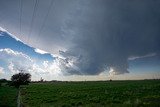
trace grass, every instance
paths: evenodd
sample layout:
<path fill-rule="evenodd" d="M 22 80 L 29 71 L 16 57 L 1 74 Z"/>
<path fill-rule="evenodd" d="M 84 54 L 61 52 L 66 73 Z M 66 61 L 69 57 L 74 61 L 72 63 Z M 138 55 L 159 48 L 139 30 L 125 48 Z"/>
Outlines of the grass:
<path fill-rule="evenodd" d="M 0 86 L 0 107 L 16 107 L 17 105 L 17 94 L 18 90 L 16 88 L 7 86 L 8 85 L 4 85 Z"/>
<path fill-rule="evenodd" d="M 107 106 L 111 107 L 120 106 L 127 106 L 125 107 L 132 106 L 130 107 L 147 106 L 156 107 L 160 106 L 160 80 L 146 80 L 142 81 L 127 81 L 97 82 L 75 82 L 47 83 L 31 83 L 30 85 L 21 87 L 21 102 L 23 106 L 28 107 L 51 107 L 55 106 L 62 107 L 67 107 L 74 106 L 72 107 L 83 106 L 88 107 Z"/>

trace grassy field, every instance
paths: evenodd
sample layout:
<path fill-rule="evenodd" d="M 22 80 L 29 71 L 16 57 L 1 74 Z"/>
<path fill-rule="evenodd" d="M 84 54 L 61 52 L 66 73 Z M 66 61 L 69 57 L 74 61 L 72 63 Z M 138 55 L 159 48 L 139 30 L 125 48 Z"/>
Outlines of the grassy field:
<path fill-rule="evenodd" d="M 21 102 L 23 106 L 28 107 L 46 107 L 61 106 L 65 107 L 70 106 L 76 107 L 79 106 L 84 107 L 82 106 L 88 107 L 111 106 L 115 107 L 115 106 L 119 107 L 120 106 L 133 106 L 145 106 L 156 107 L 160 106 L 160 81 L 158 80 L 146 80 L 144 81 L 126 81 L 98 82 L 75 82 L 47 83 L 31 83 L 30 85 L 21 87 Z"/>
<path fill-rule="evenodd" d="M 0 107 L 16 107 L 17 105 L 17 97 L 18 89 L 17 89 L 13 87 L 11 87 L 4 85 L 5 86 L 0 86 Z"/>

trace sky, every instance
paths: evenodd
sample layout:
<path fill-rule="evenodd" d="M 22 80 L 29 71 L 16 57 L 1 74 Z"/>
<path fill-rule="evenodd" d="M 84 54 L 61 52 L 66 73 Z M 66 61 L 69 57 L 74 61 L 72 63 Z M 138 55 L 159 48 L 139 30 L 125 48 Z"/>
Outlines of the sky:
<path fill-rule="evenodd" d="M 65 0 L 0 0 L 0 78 L 5 78 L 9 79 L 13 74 L 18 73 L 21 69 L 32 74 L 32 80 L 38 80 L 42 77 L 46 80 L 71 80 L 75 81 L 82 80 L 88 80 L 129 79 L 153 79 L 160 78 L 160 6 L 160 1 L 156 0 L 133 0 L 135 1 L 124 0 Z"/>

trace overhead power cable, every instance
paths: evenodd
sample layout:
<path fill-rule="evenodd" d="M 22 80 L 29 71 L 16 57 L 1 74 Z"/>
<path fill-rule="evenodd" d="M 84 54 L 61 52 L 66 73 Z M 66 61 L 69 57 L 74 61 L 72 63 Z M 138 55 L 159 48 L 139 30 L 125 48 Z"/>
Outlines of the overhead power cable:
<path fill-rule="evenodd" d="M 19 36 L 21 36 L 22 24 L 22 0 L 20 0 L 19 5 L 20 10 L 20 14 L 18 15 L 20 15 L 19 18 L 20 19 L 19 22 L 20 20 L 19 25 L 20 23 L 19 27 L 20 25 Z"/>
<path fill-rule="evenodd" d="M 31 24 L 28 36 L 27 41 L 28 45 L 29 44 L 30 38 L 32 32 L 33 26 L 33 24 L 35 17 L 38 5 L 38 0 L 36 0 L 34 5 L 33 12 L 31 20 Z"/>
<path fill-rule="evenodd" d="M 41 32 L 43 29 L 47 20 L 52 7 L 54 0 L 51 0 L 51 2 L 49 6 L 45 17 L 42 23 L 42 26 L 40 28 L 39 33 L 38 31 L 37 39 L 36 39 L 38 43 L 39 38 L 38 37 L 40 37 Z"/>
<path fill-rule="evenodd" d="M 22 36 L 22 31 L 21 33 L 22 29 L 22 0 L 19 0 L 19 37 L 17 38 L 21 39 L 22 38 L 21 34 Z M 21 45 L 20 44 L 18 48 L 19 48 L 20 51 L 21 49 Z"/>

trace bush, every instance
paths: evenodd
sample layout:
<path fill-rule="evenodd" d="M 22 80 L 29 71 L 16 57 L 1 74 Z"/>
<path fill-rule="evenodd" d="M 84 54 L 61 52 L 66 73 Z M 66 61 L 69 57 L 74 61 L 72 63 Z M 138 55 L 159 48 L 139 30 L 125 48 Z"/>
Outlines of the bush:
<path fill-rule="evenodd" d="M 11 78 L 11 82 L 12 80 L 11 85 L 12 85 L 16 87 L 17 88 L 19 88 L 20 85 L 28 85 L 28 84 L 31 80 L 31 75 L 28 73 L 17 73 L 19 74 L 14 74 Z"/>

